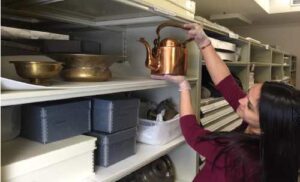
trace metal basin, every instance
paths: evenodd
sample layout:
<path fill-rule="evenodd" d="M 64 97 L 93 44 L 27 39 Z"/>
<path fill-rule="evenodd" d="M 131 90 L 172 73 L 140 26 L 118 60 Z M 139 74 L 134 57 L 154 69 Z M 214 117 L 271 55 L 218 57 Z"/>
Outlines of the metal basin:
<path fill-rule="evenodd" d="M 105 81 L 109 80 L 112 76 L 110 71 L 109 68 L 114 62 L 120 61 L 125 57 L 121 56 L 102 55 L 84 54 L 50 54 L 49 57 L 55 60 L 63 63 L 63 70 L 61 75 L 65 80 L 70 81 Z"/>
<path fill-rule="evenodd" d="M 113 64 L 115 62 L 120 61 L 125 57 L 121 56 L 104 55 L 86 54 L 49 54 L 51 55 L 46 55 L 53 59 L 57 61 L 65 63 L 64 64 L 64 68 L 77 67 L 96 67 L 107 68 Z"/>
<path fill-rule="evenodd" d="M 57 62 L 43 61 L 10 61 L 10 63 L 13 63 L 15 67 L 17 74 L 21 77 L 25 79 L 29 79 L 30 83 L 37 84 L 48 85 L 50 79 L 55 77 L 59 75 L 59 74 L 62 69 L 62 63 Z"/>
<path fill-rule="evenodd" d="M 101 68 L 85 67 L 81 67 L 79 68 L 67 68 L 62 70 L 61 76 L 67 81 L 89 82 L 107 81 L 107 80 L 111 79 L 112 75 L 110 70 L 108 69 L 110 68 Z"/>

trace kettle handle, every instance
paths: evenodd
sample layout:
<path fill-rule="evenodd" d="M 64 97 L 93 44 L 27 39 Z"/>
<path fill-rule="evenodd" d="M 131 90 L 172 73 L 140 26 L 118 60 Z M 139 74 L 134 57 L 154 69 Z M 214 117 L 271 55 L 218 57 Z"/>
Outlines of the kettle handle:
<path fill-rule="evenodd" d="M 171 27 L 180 28 L 184 30 L 189 30 L 189 28 L 186 28 L 181 24 L 176 23 L 172 22 L 166 22 L 161 24 L 157 27 L 156 32 L 157 36 L 157 40 L 156 38 L 154 44 L 157 44 L 160 40 L 160 34 L 159 34 L 161 30 L 162 29 L 166 27 Z M 186 40 L 183 43 L 184 47 L 185 45 L 185 44 L 195 39 L 191 38 Z"/>

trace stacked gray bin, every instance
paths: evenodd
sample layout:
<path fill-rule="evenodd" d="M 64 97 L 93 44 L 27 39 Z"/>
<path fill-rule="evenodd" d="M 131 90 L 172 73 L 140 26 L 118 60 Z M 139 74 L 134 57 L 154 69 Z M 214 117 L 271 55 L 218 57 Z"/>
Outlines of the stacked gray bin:
<path fill-rule="evenodd" d="M 88 135 L 96 136 L 98 139 L 97 145 L 97 149 L 95 153 L 95 164 L 106 167 L 115 163 L 132 155 L 136 153 L 136 129 L 138 121 L 139 111 L 139 106 L 140 102 L 139 99 L 119 97 L 94 98 L 92 100 L 92 132 Z"/>
<path fill-rule="evenodd" d="M 132 128 L 113 133 L 109 134 L 108 133 L 96 132 L 92 132 L 88 134 L 91 136 L 97 137 L 97 149 L 95 152 L 95 164 L 98 165 L 102 166 L 107 167 L 120 161 L 136 153 L 136 127 Z"/>

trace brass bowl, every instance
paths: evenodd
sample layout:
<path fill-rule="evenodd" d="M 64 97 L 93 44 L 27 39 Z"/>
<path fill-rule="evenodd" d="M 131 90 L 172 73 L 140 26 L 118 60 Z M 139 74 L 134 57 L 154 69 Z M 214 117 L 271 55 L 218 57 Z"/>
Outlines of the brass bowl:
<path fill-rule="evenodd" d="M 86 54 L 49 54 L 47 56 L 57 61 L 62 62 L 63 62 L 63 67 L 64 67 L 61 75 L 63 79 L 64 79 L 68 81 L 79 81 L 84 82 L 84 81 L 88 82 L 99 81 L 105 81 L 109 80 L 112 76 L 112 74 L 109 69 L 109 67 L 115 62 L 120 61 L 125 57 L 123 56 L 104 55 Z"/>
<path fill-rule="evenodd" d="M 106 81 L 110 79 L 112 76 L 111 71 L 107 68 L 88 67 L 81 67 L 79 68 L 67 68 L 62 70 L 61 75 L 65 80 L 69 81 L 88 82 Z"/>
<path fill-rule="evenodd" d="M 47 56 L 57 61 L 65 63 L 64 64 L 64 68 L 69 68 L 90 67 L 107 68 L 110 67 L 114 62 L 121 61 L 125 57 L 123 56 L 104 55 L 88 54 L 49 54 Z"/>
<path fill-rule="evenodd" d="M 30 82 L 34 84 L 41 84 L 45 85 L 49 84 L 48 81 L 52 78 L 59 75 L 59 74 L 62 69 L 62 63 L 57 62 L 43 61 L 10 61 L 10 63 L 13 63 L 15 67 L 17 74 L 21 77 L 25 79 L 29 79 Z"/>

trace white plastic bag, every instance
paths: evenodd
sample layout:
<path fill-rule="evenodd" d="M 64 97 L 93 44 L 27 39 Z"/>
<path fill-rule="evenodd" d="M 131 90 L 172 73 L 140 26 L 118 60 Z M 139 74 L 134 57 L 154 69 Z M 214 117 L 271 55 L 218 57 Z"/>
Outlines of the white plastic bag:
<path fill-rule="evenodd" d="M 173 119 L 166 121 L 161 122 L 150 120 L 144 119 L 140 119 L 139 121 L 137 135 L 137 141 L 148 144 L 155 145 L 161 145 L 165 144 L 181 135 L 181 131 L 179 121 L 179 115 L 176 115 Z"/>

